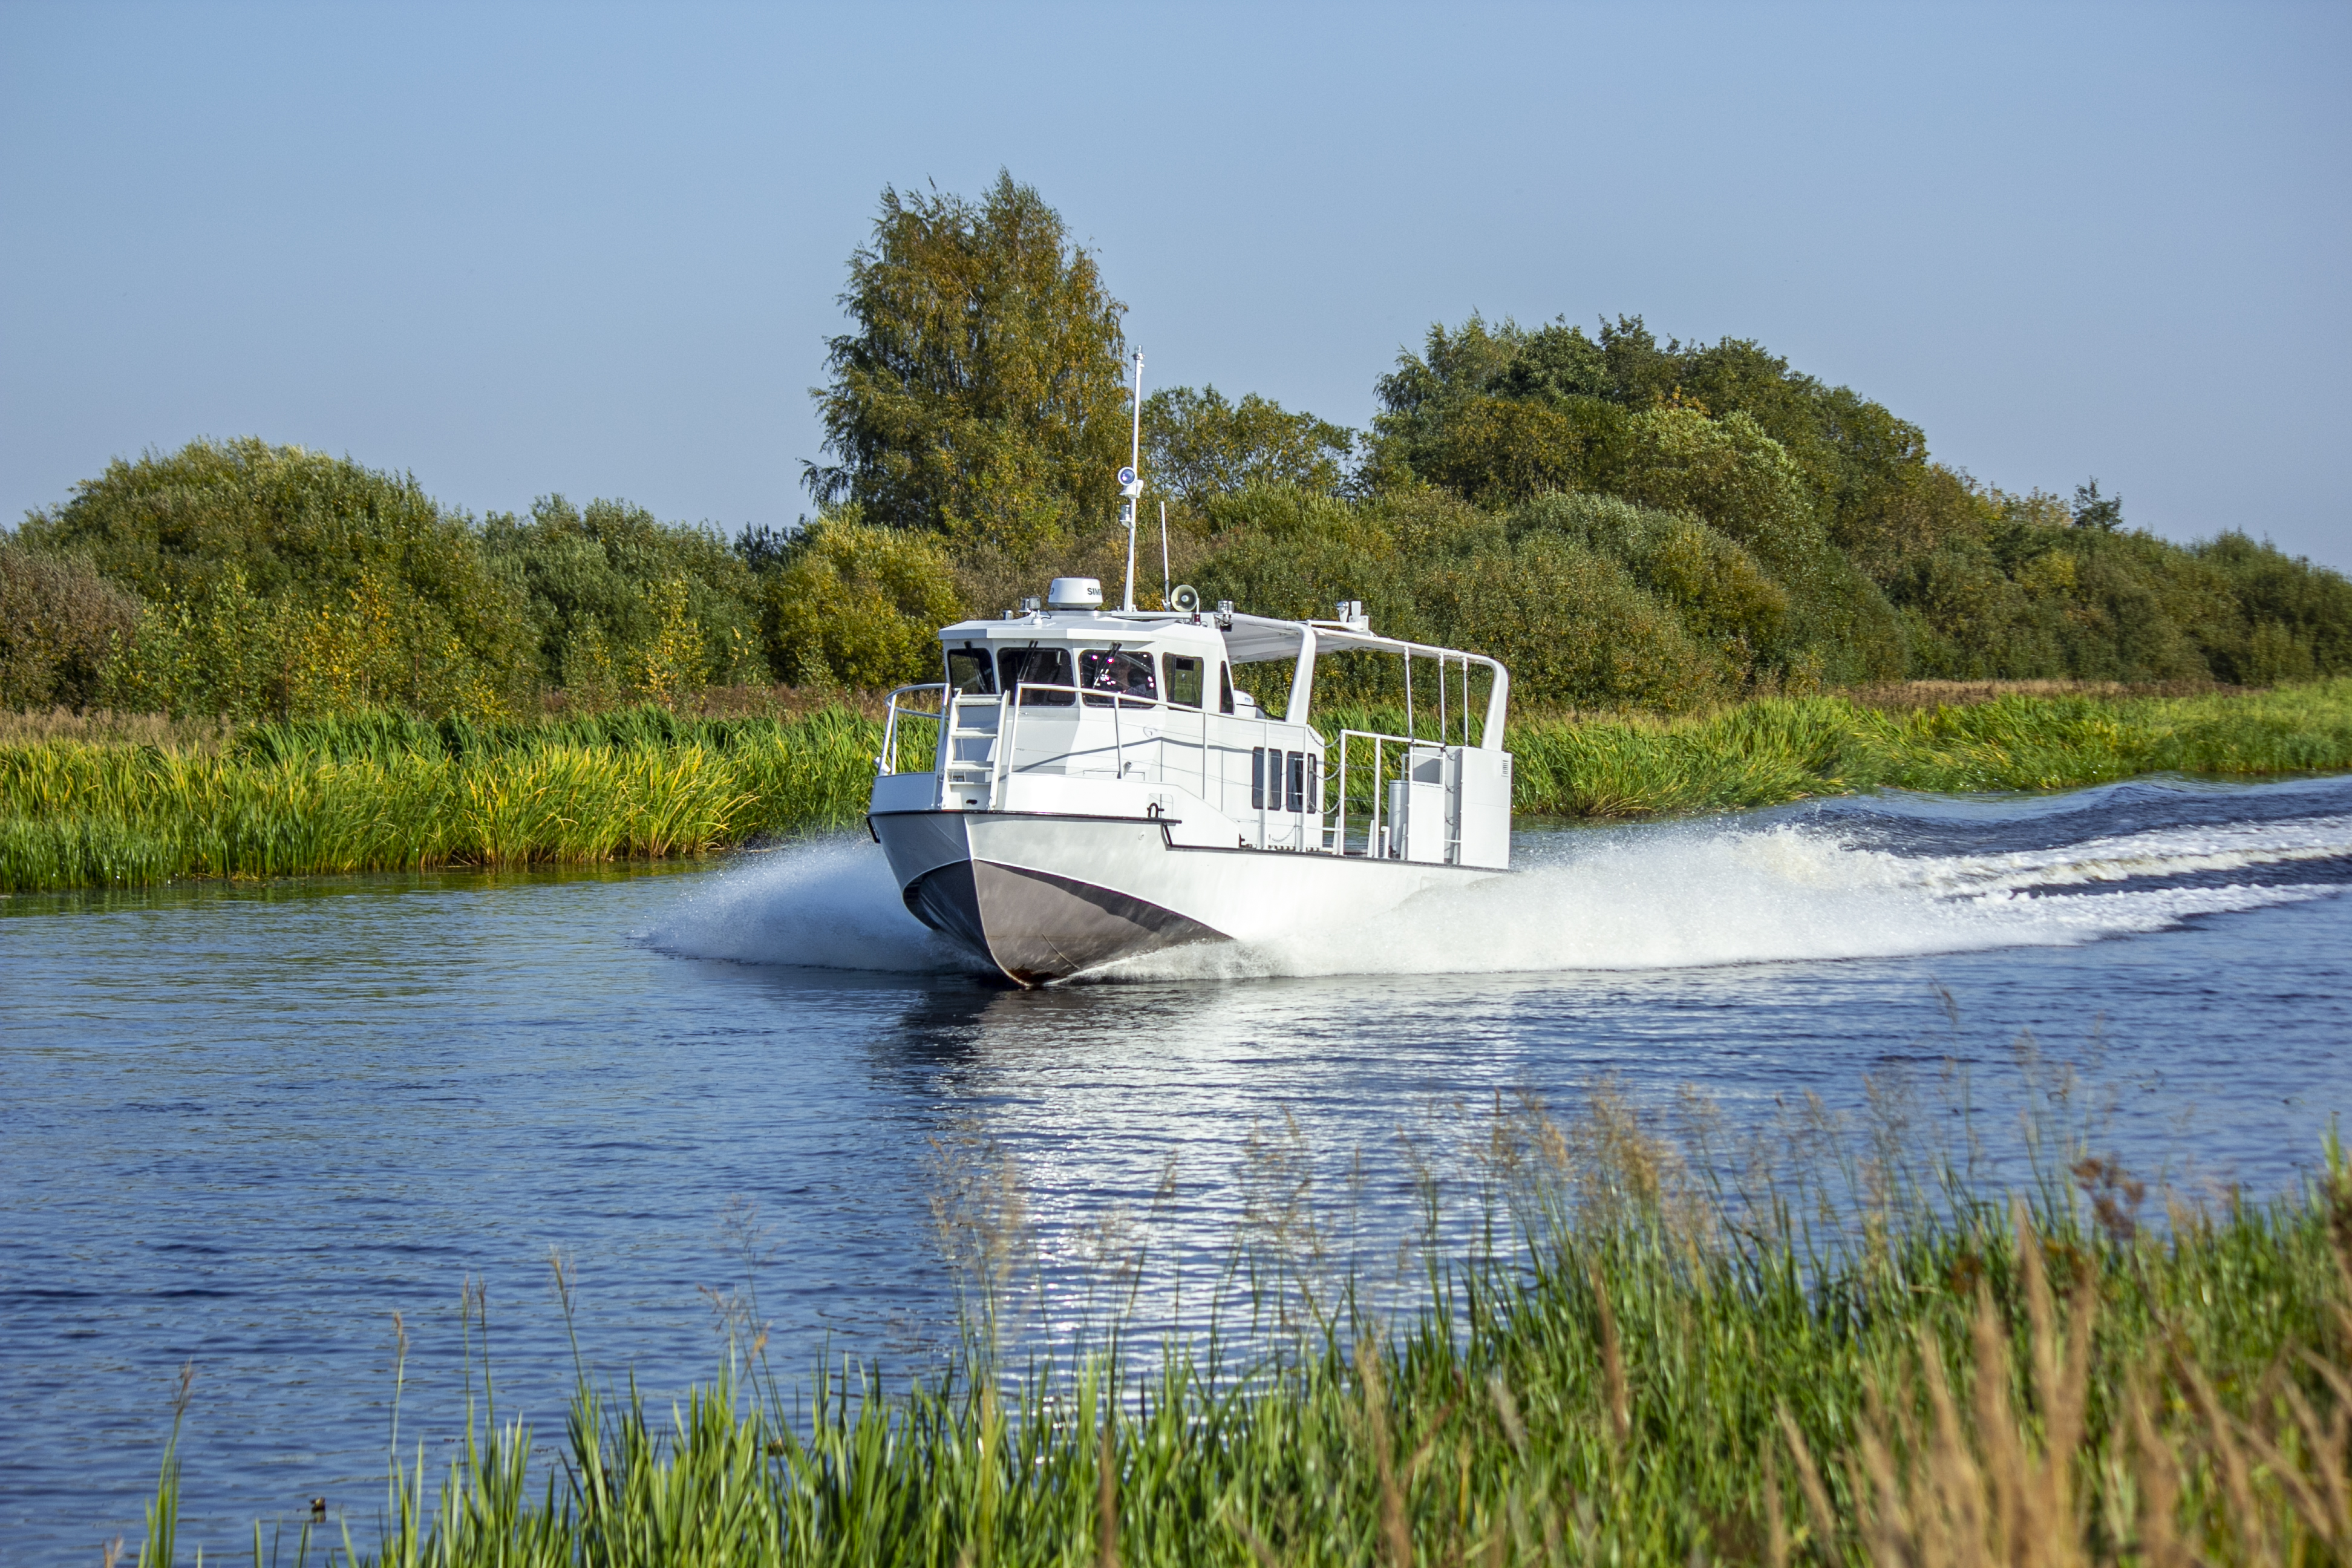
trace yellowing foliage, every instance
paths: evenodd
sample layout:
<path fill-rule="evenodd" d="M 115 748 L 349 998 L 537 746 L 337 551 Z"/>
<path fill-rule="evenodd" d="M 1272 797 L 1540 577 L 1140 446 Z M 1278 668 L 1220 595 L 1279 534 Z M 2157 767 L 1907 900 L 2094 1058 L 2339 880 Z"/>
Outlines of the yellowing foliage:
<path fill-rule="evenodd" d="M 919 533 L 869 526 L 853 510 L 811 524 L 787 564 L 771 579 L 766 591 L 788 678 L 798 683 L 878 688 L 936 676 L 938 628 L 961 617 L 950 558 L 938 539 Z"/>

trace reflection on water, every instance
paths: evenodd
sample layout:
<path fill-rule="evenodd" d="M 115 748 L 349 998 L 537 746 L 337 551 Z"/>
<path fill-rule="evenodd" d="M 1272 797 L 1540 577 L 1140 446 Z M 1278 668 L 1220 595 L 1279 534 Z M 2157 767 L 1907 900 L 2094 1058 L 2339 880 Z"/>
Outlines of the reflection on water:
<path fill-rule="evenodd" d="M 710 1298 L 742 1279 L 747 1205 L 761 1311 L 786 1372 L 841 1352 L 927 1365 L 951 1334 L 952 1284 L 930 1234 L 934 1204 L 977 1152 L 1018 1162 L 1046 1295 L 1032 1323 L 1058 1333 L 1084 1316 L 1087 1271 L 1119 1245 L 1149 1245 L 1143 1317 L 1197 1319 L 1247 1204 L 1301 1177 L 1362 1258 L 1385 1258 L 1415 1222 L 1407 1134 L 1428 1144 L 1522 1087 L 1567 1101 L 1604 1074 L 1650 1105 L 1694 1084 L 1747 1126 L 1811 1093 L 1853 1110 L 1866 1074 L 1911 1071 L 1933 1117 L 1946 1059 L 1960 1060 L 1992 1155 L 2014 1157 L 2021 1030 L 2105 1087 L 2082 1107 L 2130 1164 L 2274 1189 L 2309 1162 L 2347 1094 L 2352 784 L 2309 781 L 2252 789 L 2144 784 L 2024 802 L 1855 801 L 1679 826 L 1526 835 L 1523 875 L 1353 934 L 1307 932 L 1282 948 L 1170 953 L 1102 983 L 1021 994 L 982 984 L 903 914 L 871 845 L 845 840 L 664 875 L 399 878 L 0 900 L 0 1030 L 11 1180 L 0 1203 L 0 1563 L 54 1559 L 137 1526 L 181 1361 L 198 1366 L 185 1447 L 194 1540 L 216 1550 L 322 1493 L 363 1521 L 378 1503 L 395 1309 L 415 1341 L 403 1430 L 437 1446 L 458 1420 L 457 1294 L 468 1276 L 486 1284 L 500 1407 L 554 1427 L 571 1371 L 546 1265 L 551 1248 L 577 1265 L 584 1348 L 601 1368 L 660 1395 L 713 1370 L 721 1348 Z"/>

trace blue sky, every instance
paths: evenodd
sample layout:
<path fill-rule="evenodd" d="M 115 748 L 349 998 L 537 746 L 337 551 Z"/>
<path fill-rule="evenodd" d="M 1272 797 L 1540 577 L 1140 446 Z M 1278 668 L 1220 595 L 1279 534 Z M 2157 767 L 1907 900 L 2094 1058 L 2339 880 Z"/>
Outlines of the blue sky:
<path fill-rule="evenodd" d="M 522 509 L 539 493 L 627 497 L 677 521 L 783 523 L 808 509 L 798 474 L 820 439 L 810 406 L 845 270 L 886 183 L 976 193 L 1001 166 L 1038 187 L 1099 257 L 1155 384 L 1214 383 L 1360 426 L 1373 413 L 1372 381 L 1434 321 L 1641 313 L 1663 336 L 1748 336 L 1925 426 L 1934 455 L 2004 488 L 2067 489 L 2095 473 L 2136 522 L 2185 539 L 2234 526 L 2352 569 L 2344 473 L 2352 413 L 2351 6 L 244 6 L 5 4 L 0 29 L 0 517 L 54 503 L 114 456 L 248 433 L 414 472 L 432 494 L 471 510 Z"/>

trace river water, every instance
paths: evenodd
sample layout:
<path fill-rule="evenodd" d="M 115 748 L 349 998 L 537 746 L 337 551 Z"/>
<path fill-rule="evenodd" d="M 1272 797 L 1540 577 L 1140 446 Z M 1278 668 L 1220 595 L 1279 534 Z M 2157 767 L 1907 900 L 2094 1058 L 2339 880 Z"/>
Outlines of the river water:
<path fill-rule="evenodd" d="M 568 1260 L 580 1345 L 593 1370 L 665 1400 L 720 1365 L 723 1320 L 756 1318 L 787 1381 L 845 1354 L 918 1373 L 952 1342 L 957 1280 L 934 1220 L 1020 1194 L 1017 1257 L 1036 1286 L 1017 1331 L 1049 1347 L 1100 1316 L 1123 1258 L 1144 1249 L 1133 1321 L 1197 1329 L 1244 1217 L 1290 1203 L 1350 1258 L 1381 1258 L 1414 1231 L 1413 1146 L 1425 1164 L 1502 1094 L 1573 1105 L 1599 1080 L 1660 1113 L 1694 1087 L 1736 1136 L 1819 1096 L 1830 1115 L 1864 1116 L 1868 1082 L 1908 1084 L 1919 1111 L 1906 1136 L 1951 1138 L 1963 1100 L 1990 1181 L 2022 1177 L 2021 1117 L 2058 1120 L 2186 1195 L 2285 1190 L 2315 1163 L 2352 1089 L 2352 778 L 2241 786 L 2163 779 L 2035 798 L 1877 796 L 1654 826 L 1522 831 L 1516 876 L 1272 948 L 1178 951 L 1097 983 L 1024 994 L 989 985 L 912 923 L 864 838 L 793 847 L 701 868 L 590 874 L 389 877 L 0 900 L 0 1563 L 89 1560 L 117 1533 L 137 1542 L 183 1364 L 194 1366 L 183 1437 L 187 1545 L 249 1549 L 252 1521 L 302 1519 L 316 1496 L 367 1542 L 382 1500 L 399 1312 L 407 1340 L 401 1444 L 438 1469 L 462 1426 L 460 1293 L 480 1282 L 499 1411 L 557 1437 L 573 1365 L 549 1258 Z"/>

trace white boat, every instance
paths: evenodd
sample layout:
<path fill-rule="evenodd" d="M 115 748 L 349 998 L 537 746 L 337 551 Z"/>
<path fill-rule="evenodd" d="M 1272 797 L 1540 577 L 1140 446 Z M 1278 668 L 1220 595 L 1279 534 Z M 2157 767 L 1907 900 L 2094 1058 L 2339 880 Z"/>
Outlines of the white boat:
<path fill-rule="evenodd" d="M 1192 942 L 1258 941 L 1378 914 L 1427 889 L 1492 878 L 1509 869 L 1512 759 L 1500 746 L 1509 677 L 1494 659 L 1372 635 L 1356 605 L 1333 620 L 1293 622 L 1216 610 L 1104 611 L 1095 579 L 1057 578 L 1045 605 L 941 630 L 945 679 L 892 691 L 867 819 L 913 915 L 1024 985 L 1059 980 L 1130 955 Z M 1332 747 L 1307 722 L 1317 660 L 1342 651 L 1388 654 L 1435 668 L 1438 703 L 1418 702 L 1434 732 L 1406 736 L 1342 729 Z M 1263 713 L 1233 676 L 1236 667 L 1296 660 L 1282 717 Z M 924 730 L 935 739 L 928 768 L 902 770 L 904 750 Z M 1482 719 L 1470 715 L 1474 670 L 1486 674 Z"/>
<path fill-rule="evenodd" d="M 1124 958 L 1192 942 L 1259 942 L 1373 917 L 1427 889 L 1494 878 L 1509 870 L 1512 759 L 1502 748 L 1509 676 L 1491 658 L 1373 635 L 1360 603 L 1342 603 L 1332 620 L 1286 621 L 1202 607 L 1190 587 L 1162 588 L 1170 610 L 1139 611 L 1132 601 L 1135 501 L 1142 488 L 1132 468 L 1121 472 L 1129 546 L 1125 607 L 1106 610 L 1097 579 L 1055 578 L 1044 602 L 941 629 L 943 679 L 893 690 L 867 818 L 913 915 L 1024 986 L 1064 979 Z M 1363 652 L 1402 658 L 1408 734 L 1342 730 L 1329 745 L 1307 720 L 1318 659 Z M 1234 671 L 1278 661 L 1294 662 L 1280 718 L 1262 711 Z M 929 766 L 903 767 L 910 740 L 931 737 Z M 1474 734 L 1473 679 L 1485 687 Z"/>

